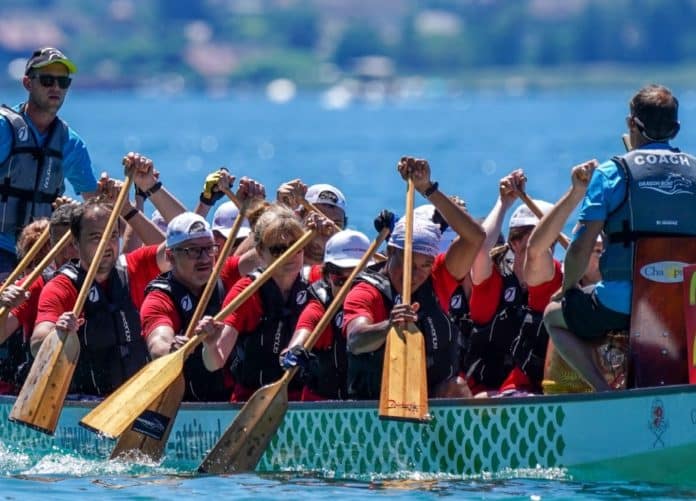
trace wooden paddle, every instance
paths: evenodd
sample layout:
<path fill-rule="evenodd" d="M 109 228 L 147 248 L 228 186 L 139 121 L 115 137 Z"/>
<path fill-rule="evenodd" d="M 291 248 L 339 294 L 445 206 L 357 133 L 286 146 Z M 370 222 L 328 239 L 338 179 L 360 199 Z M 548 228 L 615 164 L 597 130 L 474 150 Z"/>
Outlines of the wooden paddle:
<path fill-rule="evenodd" d="M 542 218 L 544 214 L 539 208 L 535 202 L 524 192 L 520 192 L 519 196 L 528 208 L 540 219 Z M 564 249 L 567 249 L 570 243 L 570 239 L 564 234 L 561 232 L 557 239 L 557 240 Z"/>
<path fill-rule="evenodd" d="M 379 406 L 379 417 L 383 419 L 393 419 L 423 422 L 429 420 L 427 399 L 428 395 L 424 337 L 413 322 L 406 325 L 394 325 L 390 327 L 386 338 Z M 402 304 L 411 304 L 412 254 L 414 191 L 413 181 L 409 179 L 406 201 L 406 231 L 403 257 Z"/>
<path fill-rule="evenodd" d="M 71 232 L 68 230 L 55 245 L 52 247 L 48 253 L 38 264 L 26 278 L 20 287 L 25 292 L 36 280 L 41 274 L 53 261 L 56 255 L 69 243 L 72 238 Z M 3 306 L 4 307 L 0 307 L 0 318 L 7 313 L 7 308 Z"/>
<path fill-rule="evenodd" d="M 285 372 L 277 382 L 264 386 L 255 392 L 242 408 L 233 421 L 204 459 L 198 471 L 202 473 L 225 473 L 250 471 L 254 469 L 282 421 L 288 406 L 288 385 L 299 368 L 293 367 Z M 389 233 L 389 229 L 383 229 L 365 253 L 336 295 L 319 322 L 308 336 L 303 345 L 306 350 L 311 350 L 336 313 L 342 306 L 356 276 L 362 271 Z"/>
<path fill-rule="evenodd" d="M 182 373 L 146 410 L 144 414 L 135 419 L 134 425 L 127 431 L 122 434 L 111 454 L 111 459 L 136 450 L 154 459 L 159 459 L 165 447 L 167 440 L 185 393 L 185 379 Z M 242 205 L 225 242 L 192 316 L 191 320 L 184 335 L 188 338 L 193 337 L 193 332 L 197 324 L 202 317 L 217 286 L 218 277 L 233 246 L 238 232 L 244 219 L 246 211 L 246 206 Z M 154 422 L 159 424 L 154 427 L 149 424 Z"/>
<path fill-rule="evenodd" d="M 310 212 L 314 212 L 320 215 L 324 216 L 328 218 L 322 211 L 310 202 L 303 198 L 302 197 L 301 204 L 306 210 Z M 340 231 L 343 229 L 338 226 L 335 222 L 329 219 L 329 220 L 336 231 Z"/>
<path fill-rule="evenodd" d="M 622 141 L 625 148 L 627 152 L 632 150 L 632 147 L 630 139 L 630 135 L 626 133 L 622 135 Z"/>
<path fill-rule="evenodd" d="M 53 329 L 43 341 L 24 384 L 11 411 L 9 419 L 26 425 L 48 434 L 53 434 L 80 354 L 80 343 L 76 334 Z M 72 311 L 76 317 L 80 315 L 87 298 L 102 258 L 128 195 L 132 179 L 130 175 L 126 176 L 110 215 Z"/>
<path fill-rule="evenodd" d="M 184 362 L 188 356 L 202 341 L 202 336 L 193 336 L 177 351 L 159 358 L 149 363 L 83 418 L 80 422 L 82 426 L 111 438 L 119 437 L 133 421 L 157 399 L 183 371 Z M 214 317 L 218 321 L 223 319 L 233 312 L 250 297 L 283 265 L 314 238 L 317 230 L 308 231 L 281 256 L 276 260 L 238 296 Z"/>
<path fill-rule="evenodd" d="M 35 242 L 27 253 L 20 261 L 14 269 L 5 280 L 0 287 L 0 294 L 11 284 L 15 283 L 28 266 L 34 259 L 48 241 L 50 236 L 50 229 L 48 225 L 42 232 L 36 242 Z"/>

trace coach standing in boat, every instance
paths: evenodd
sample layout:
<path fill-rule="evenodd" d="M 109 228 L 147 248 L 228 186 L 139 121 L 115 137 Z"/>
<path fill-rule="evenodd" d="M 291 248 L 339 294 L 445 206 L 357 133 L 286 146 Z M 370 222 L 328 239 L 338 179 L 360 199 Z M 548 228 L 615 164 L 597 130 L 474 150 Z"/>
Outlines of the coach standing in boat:
<path fill-rule="evenodd" d="M 636 238 L 641 235 L 696 236 L 696 220 L 691 211 L 696 201 L 696 158 L 670 146 L 669 141 L 679 133 L 678 101 L 666 86 L 650 85 L 639 90 L 630 101 L 630 113 L 626 120 L 633 149 L 628 153 L 605 162 L 595 170 L 583 198 L 579 216 L 579 228 L 566 254 L 563 284 L 556 301 L 547 306 L 544 320 L 555 347 L 571 366 L 598 392 L 611 389 L 593 359 L 589 342 L 604 337 L 609 330 L 628 330 L 630 322 L 632 285 L 632 268 Z M 601 230 L 606 234 L 605 250 L 600 260 L 601 281 L 591 290 L 578 288 L 577 283 L 584 272 Z"/>
<path fill-rule="evenodd" d="M 459 331 L 448 315 L 450 299 L 459 282 L 467 275 L 485 236 L 482 227 L 439 189 L 439 183 L 431 181 L 431 171 L 427 160 L 403 157 L 398 165 L 398 171 L 405 180 L 412 179 L 416 190 L 429 200 L 459 236 L 444 254 L 439 252 L 440 228 L 432 222 L 422 218 L 414 218 L 413 237 L 412 305 L 399 304 L 398 298 L 402 292 L 403 258 L 405 238 L 405 225 L 403 219 L 396 224 L 387 248 L 387 260 L 380 271 L 363 273 L 360 281 L 349 293 L 344 304 L 344 331 L 347 337 L 348 357 L 348 395 L 354 398 L 370 399 L 379 398 L 386 335 L 392 323 L 415 322 L 425 338 L 429 394 L 435 396 L 464 396 L 469 394 L 466 384 L 456 382 L 459 369 Z M 380 232 L 385 222 L 378 218 L 377 225 Z"/>
<path fill-rule="evenodd" d="M 96 190 L 96 180 L 86 145 L 80 136 L 56 115 L 63 103 L 72 80 L 70 75 L 76 72 L 76 65 L 57 49 L 48 47 L 35 51 L 27 62 L 22 84 L 29 94 L 26 102 L 12 108 L 0 107 L 0 209 L 0 278 L 4 278 L 16 265 L 15 243 L 16 237 L 24 225 L 36 218 L 49 216 L 52 212 L 51 203 L 64 192 L 64 179 L 68 179 L 76 192 L 85 195 Z"/>

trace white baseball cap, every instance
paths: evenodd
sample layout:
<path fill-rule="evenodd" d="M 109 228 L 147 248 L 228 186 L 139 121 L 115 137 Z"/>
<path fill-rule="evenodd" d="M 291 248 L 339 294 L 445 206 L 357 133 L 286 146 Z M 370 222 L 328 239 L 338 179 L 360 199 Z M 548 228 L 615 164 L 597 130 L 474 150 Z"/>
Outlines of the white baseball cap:
<path fill-rule="evenodd" d="M 342 192 L 335 187 L 329 184 L 316 184 L 309 187 L 305 195 L 305 199 L 309 202 L 313 204 L 317 203 L 330 205 L 338 207 L 345 212 L 346 208 L 346 200 Z"/>
<path fill-rule="evenodd" d="M 441 238 L 441 234 L 439 226 L 429 220 L 419 217 L 413 217 L 413 232 L 412 251 L 421 254 L 435 257 L 440 253 L 439 246 Z M 400 249 L 404 249 L 405 243 L 405 235 L 406 231 L 405 218 L 402 217 L 396 224 L 389 239 L 388 246 L 394 247 Z"/>
<path fill-rule="evenodd" d="M 458 235 L 449 225 L 441 234 L 439 244 L 439 250 L 441 254 L 448 250 L 452 243 Z M 436 210 L 433 204 L 426 204 L 418 206 L 414 210 L 414 216 L 428 221 L 433 222 L 433 217 Z"/>
<path fill-rule="evenodd" d="M 196 213 L 190 212 L 185 212 L 173 218 L 168 224 L 166 234 L 166 244 L 167 248 L 172 248 L 191 240 L 208 237 L 213 241 L 213 234 L 209 225 L 205 219 Z"/>
<path fill-rule="evenodd" d="M 226 238 L 228 237 L 231 229 L 239 213 L 239 210 L 235 203 L 231 201 L 227 201 L 219 206 L 214 213 L 212 228 L 213 232 L 217 231 Z M 247 219 L 245 218 L 240 227 L 236 238 L 245 238 L 251 231 L 250 225 Z"/>
<path fill-rule="evenodd" d="M 534 226 L 539 222 L 539 218 L 525 205 L 520 205 L 512 214 L 509 224 L 509 228 L 512 228 L 528 226 Z M 553 204 L 542 200 L 534 200 L 535 203 L 542 212 L 543 214 L 547 214 L 553 208 Z"/>
<path fill-rule="evenodd" d="M 325 248 L 324 259 L 324 263 L 330 263 L 341 268 L 352 268 L 356 266 L 367 251 L 370 245 L 368 237 L 359 231 L 351 230 L 345 230 L 335 233 L 327 242 Z"/>

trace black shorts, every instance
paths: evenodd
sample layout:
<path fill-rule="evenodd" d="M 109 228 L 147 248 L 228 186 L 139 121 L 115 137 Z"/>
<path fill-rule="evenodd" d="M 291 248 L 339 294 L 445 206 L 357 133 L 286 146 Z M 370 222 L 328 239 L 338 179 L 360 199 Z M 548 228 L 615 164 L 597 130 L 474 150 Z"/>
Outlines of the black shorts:
<path fill-rule="evenodd" d="M 602 305 L 597 299 L 594 286 L 589 286 L 583 289 L 574 288 L 567 290 L 562 300 L 562 311 L 566 324 L 571 332 L 583 339 L 597 339 L 603 337 L 610 330 L 628 330 L 630 326 L 630 316 L 610 309 Z"/>

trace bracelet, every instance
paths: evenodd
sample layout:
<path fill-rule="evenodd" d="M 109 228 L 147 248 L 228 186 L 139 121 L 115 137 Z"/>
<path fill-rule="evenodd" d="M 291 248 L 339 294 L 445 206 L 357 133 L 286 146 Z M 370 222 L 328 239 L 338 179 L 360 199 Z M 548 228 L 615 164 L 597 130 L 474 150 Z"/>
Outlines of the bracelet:
<path fill-rule="evenodd" d="M 431 195 L 437 191 L 439 187 L 439 183 L 438 182 L 435 182 L 431 183 L 430 187 L 424 191 L 423 196 L 428 199 Z"/>
<path fill-rule="evenodd" d="M 144 199 L 147 199 L 147 194 L 142 190 L 139 187 L 135 186 L 135 196 L 140 197 Z"/>
<path fill-rule="evenodd" d="M 123 217 L 125 221 L 129 221 L 131 219 L 140 212 L 137 208 L 132 208 L 127 214 L 123 216 Z"/>
<path fill-rule="evenodd" d="M 161 187 L 162 189 L 162 183 L 159 181 L 153 185 L 150 189 L 144 191 L 140 190 L 136 187 L 136 194 L 141 196 L 145 199 L 149 198 L 152 194 L 156 193 Z"/>

